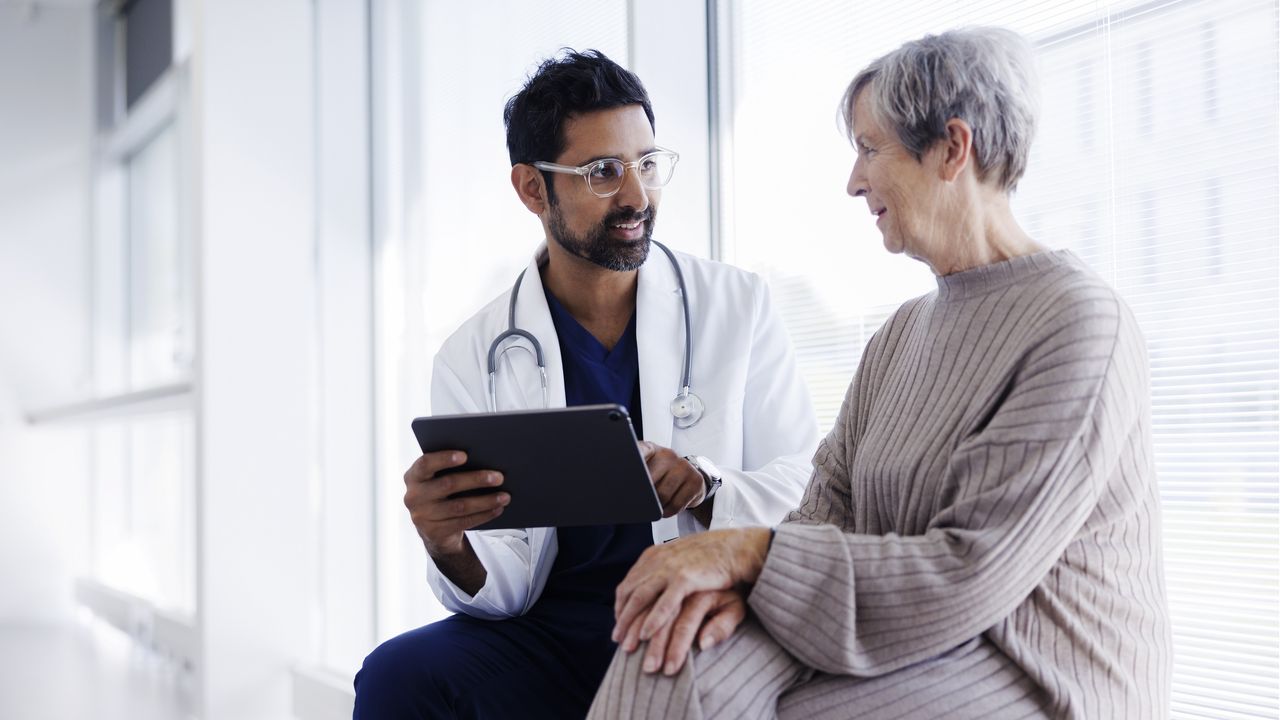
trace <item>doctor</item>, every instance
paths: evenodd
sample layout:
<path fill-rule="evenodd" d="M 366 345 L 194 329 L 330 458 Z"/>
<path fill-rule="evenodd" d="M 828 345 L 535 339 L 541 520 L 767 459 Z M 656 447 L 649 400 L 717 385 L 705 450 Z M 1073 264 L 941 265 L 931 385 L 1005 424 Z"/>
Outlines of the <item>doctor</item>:
<path fill-rule="evenodd" d="M 570 52 L 545 62 L 504 109 L 513 186 L 521 202 L 541 221 L 546 239 L 511 289 L 477 313 L 447 340 L 434 361 L 432 412 L 449 414 L 614 402 L 628 406 L 666 518 L 650 524 L 490 531 L 469 530 L 504 511 L 506 494 L 449 499 L 462 489 L 501 486 L 500 474 L 484 470 L 435 476 L 466 461 L 461 452 L 430 453 L 419 458 L 405 475 L 405 502 L 429 556 L 428 581 L 443 604 L 458 615 L 389 640 L 369 655 L 356 679 L 356 718 L 461 717 L 583 717 L 617 646 L 612 641 L 614 589 L 645 547 L 710 528 L 775 524 L 798 502 L 810 473 L 817 426 L 784 329 L 760 277 L 728 266 L 669 251 L 651 238 L 661 195 L 679 156 L 655 144 L 653 111 L 640 79 L 596 51 Z"/>

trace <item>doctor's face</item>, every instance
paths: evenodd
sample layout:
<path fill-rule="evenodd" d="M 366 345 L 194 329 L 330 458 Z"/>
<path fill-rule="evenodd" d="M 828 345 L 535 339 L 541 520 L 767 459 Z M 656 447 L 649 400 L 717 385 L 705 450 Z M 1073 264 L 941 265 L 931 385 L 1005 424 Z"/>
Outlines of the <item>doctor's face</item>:
<path fill-rule="evenodd" d="M 555 190 L 549 209 L 548 232 L 553 240 L 571 254 L 610 270 L 629 271 L 640 267 L 647 258 L 661 190 L 644 188 L 636 173 L 629 168 L 624 174 L 621 189 L 606 199 L 593 194 L 582 177 L 557 173 L 552 176 Z M 616 158 L 630 163 L 655 150 L 654 136 L 645 112 L 638 104 L 573 116 L 565 122 L 563 130 L 566 142 L 564 152 L 553 162 L 571 166 L 582 166 L 599 159 Z"/>

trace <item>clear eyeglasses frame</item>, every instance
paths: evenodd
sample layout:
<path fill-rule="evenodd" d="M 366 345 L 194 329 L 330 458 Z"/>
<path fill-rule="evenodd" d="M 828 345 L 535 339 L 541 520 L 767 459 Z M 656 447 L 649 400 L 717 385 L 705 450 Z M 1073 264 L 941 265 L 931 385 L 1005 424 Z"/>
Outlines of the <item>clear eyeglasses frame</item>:
<path fill-rule="evenodd" d="M 626 170 L 633 169 L 643 186 L 649 189 L 657 189 L 665 186 L 671 178 L 680 154 L 659 146 L 655 151 L 647 154 L 635 161 L 627 162 L 617 158 L 603 158 L 581 166 L 568 166 L 539 160 L 530 164 L 534 167 L 545 171 L 582 176 L 592 194 L 602 198 L 611 197 L 621 189 Z"/>

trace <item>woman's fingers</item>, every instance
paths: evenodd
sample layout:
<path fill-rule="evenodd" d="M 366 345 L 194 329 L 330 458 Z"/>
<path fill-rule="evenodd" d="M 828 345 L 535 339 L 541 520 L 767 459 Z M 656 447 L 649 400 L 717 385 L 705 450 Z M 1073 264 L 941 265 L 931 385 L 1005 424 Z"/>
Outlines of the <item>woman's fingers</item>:
<path fill-rule="evenodd" d="M 639 636 L 639 631 L 641 626 L 641 622 L 633 622 L 626 631 L 619 645 L 627 652 L 633 652 L 638 648 L 640 643 Z"/>
<path fill-rule="evenodd" d="M 708 613 L 712 610 L 716 601 L 716 594 L 703 592 L 692 595 L 685 602 L 679 614 L 672 624 L 664 655 L 663 674 L 670 676 L 675 675 L 683 666 L 687 658 L 693 642 Z"/>
<path fill-rule="evenodd" d="M 671 623 L 680 611 L 685 599 L 692 593 L 685 584 L 677 581 L 669 584 L 648 610 L 648 614 L 640 628 L 640 640 L 650 640 Z"/>
<path fill-rule="evenodd" d="M 671 625 L 665 625 L 650 639 L 646 648 L 641 670 L 647 673 L 653 673 L 662 668 L 667 644 L 671 631 Z"/>
<path fill-rule="evenodd" d="M 641 623 L 636 620 L 649 621 L 639 616 L 648 610 L 663 588 L 658 581 L 647 582 L 639 581 L 630 585 L 625 582 L 618 588 L 618 601 L 620 608 L 616 614 L 617 619 L 615 629 L 614 641 L 616 642 L 627 633 L 633 623 L 637 626 L 637 631 L 641 630 Z"/>
<path fill-rule="evenodd" d="M 698 634 L 698 642 L 700 650 L 707 650 L 731 635 L 745 619 L 747 611 L 746 601 L 738 590 L 728 590 L 715 593 L 715 605 L 708 614 Z"/>
<path fill-rule="evenodd" d="M 645 649 L 641 667 L 646 674 L 660 671 L 669 676 L 677 674 L 688 659 L 695 637 L 699 639 L 700 648 L 705 649 L 732 633 L 745 617 L 745 604 L 738 593 L 731 591 L 696 592 L 686 598 L 675 618 L 656 629 Z M 647 615 L 633 623 L 622 644 L 624 651 L 632 652 L 640 645 L 640 639 L 636 628 L 649 619 Z"/>

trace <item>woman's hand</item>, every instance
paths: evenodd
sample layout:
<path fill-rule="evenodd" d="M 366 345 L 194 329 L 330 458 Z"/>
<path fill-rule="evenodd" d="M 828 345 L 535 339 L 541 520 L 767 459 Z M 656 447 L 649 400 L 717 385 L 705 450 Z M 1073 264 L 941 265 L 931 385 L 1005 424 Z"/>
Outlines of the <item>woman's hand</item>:
<path fill-rule="evenodd" d="M 737 586 L 752 584 L 759 577 L 767 552 L 771 533 L 768 528 L 743 528 L 710 531 L 646 550 L 617 589 L 615 608 L 616 624 L 612 639 L 629 652 L 634 651 L 641 641 L 650 641 L 656 658 L 666 654 L 677 620 L 681 619 L 688 598 L 698 593 L 711 593 L 734 590 Z M 698 627 L 711 611 L 710 607 L 699 614 L 704 599 L 689 607 L 682 633 L 688 632 L 688 624 L 696 617 Z M 682 661 L 692 637 L 690 633 L 682 652 L 673 651 Z M 729 602 L 723 594 L 716 598 L 723 602 L 711 606 L 718 608 Z M 735 593 L 740 600 L 746 594 Z"/>
<path fill-rule="evenodd" d="M 678 673 L 686 661 L 695 639 L 702 650 L 708 649 L 731 635 L 746 617 L 747 608 L 744 588 L 736 588 L 729 590 L 707 591 L 697 592 L 686 598 L 675 620 L 661 629 L 649 642 L 643 662 L 643 672 L 652 673 L 661 669 L 668 676 Z M 628 652 L 632 652 L 640 645 L 635 631 L 621 645 Z"/>

